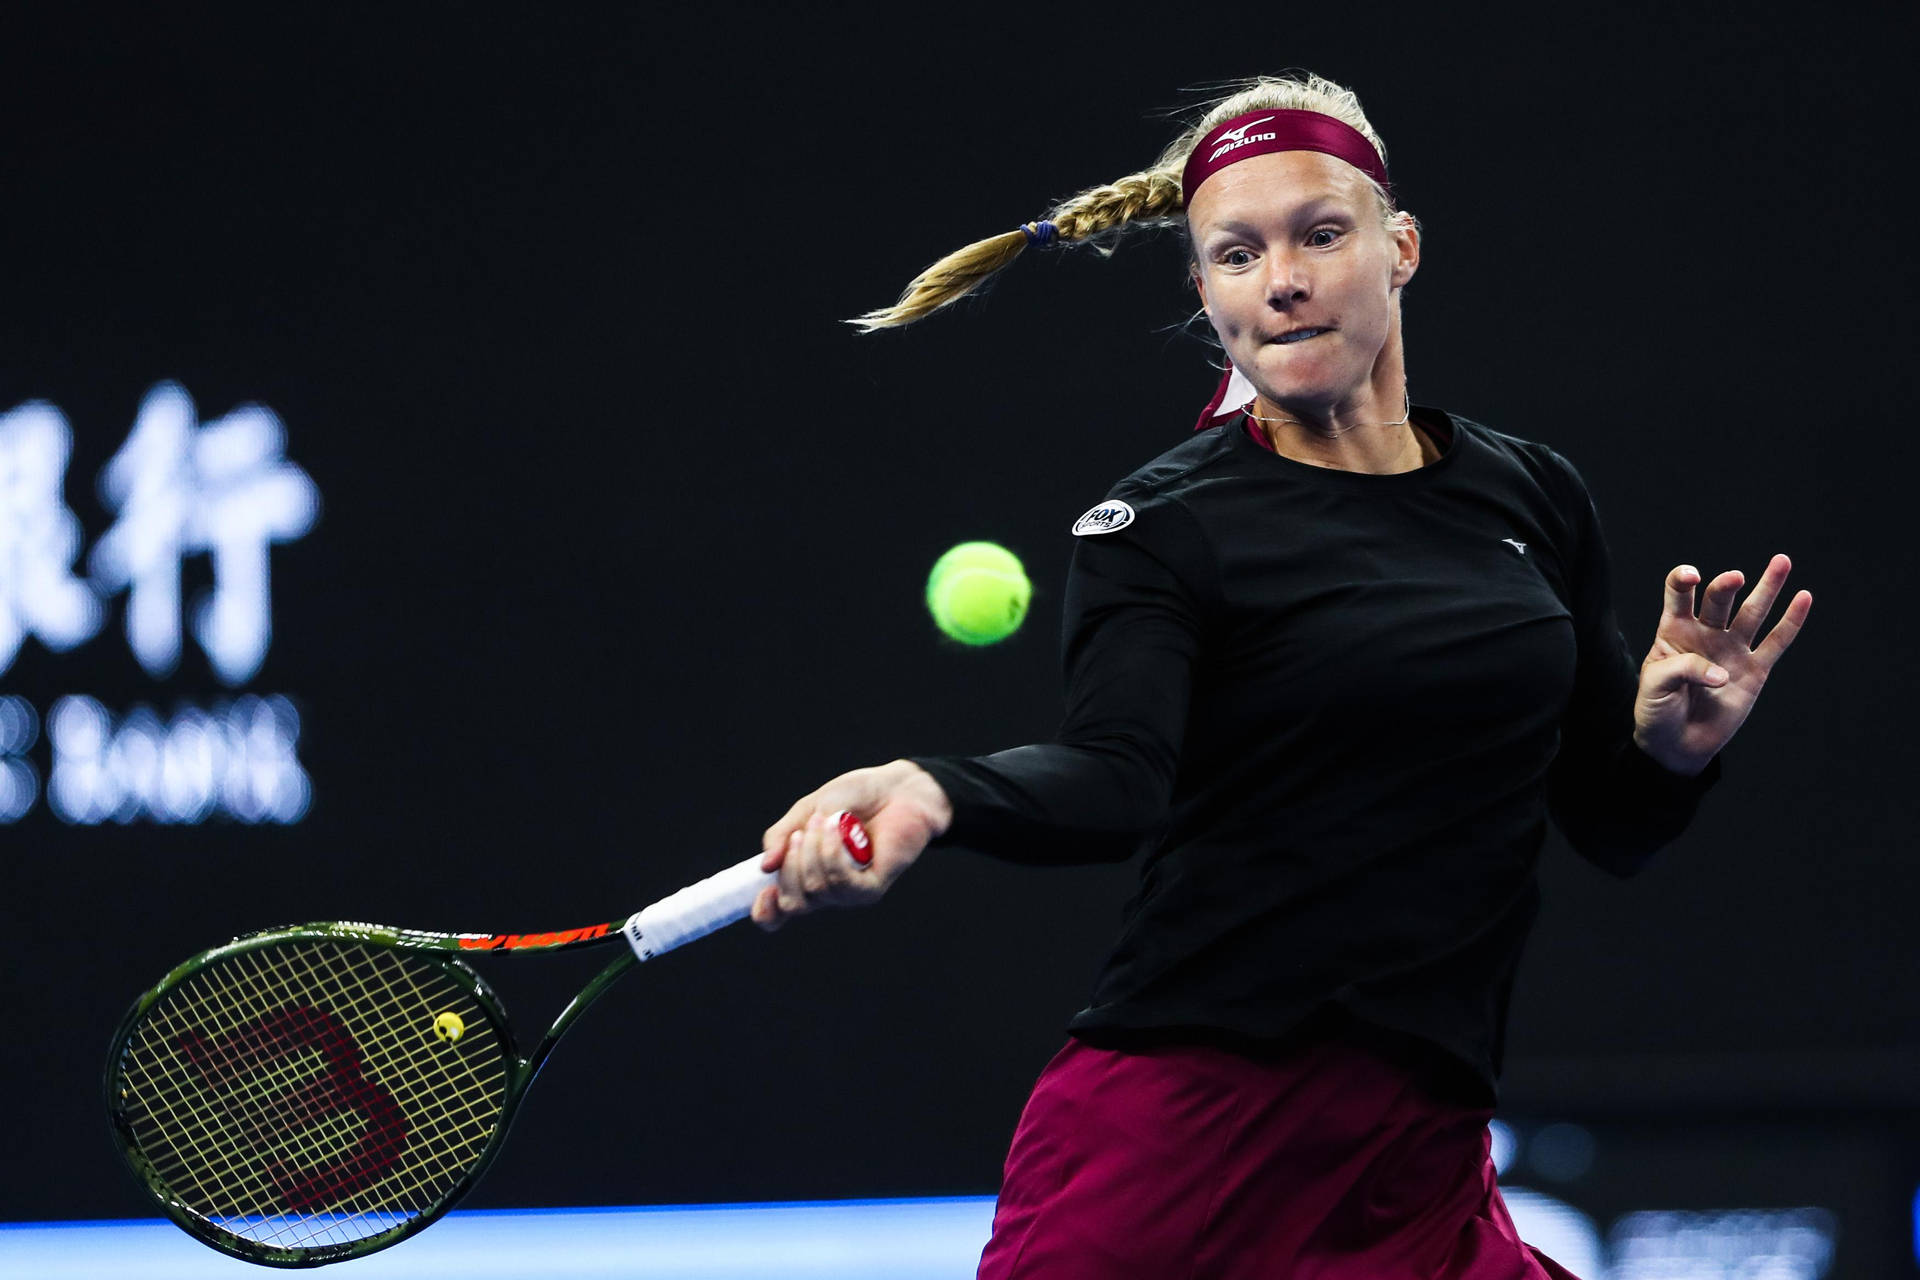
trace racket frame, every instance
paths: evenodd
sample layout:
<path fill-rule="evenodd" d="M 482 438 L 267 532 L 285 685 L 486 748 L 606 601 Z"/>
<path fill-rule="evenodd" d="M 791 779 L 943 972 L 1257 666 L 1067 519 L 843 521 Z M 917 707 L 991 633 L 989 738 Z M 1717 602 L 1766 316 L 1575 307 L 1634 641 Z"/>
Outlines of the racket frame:
<path fill-rule="evenodd" d="M 313 1267 L 360 1256 L 389 1247 L 425 1229 L 458 1203 L 484 1174 L 500 1150 L 523 1099 L 560 1037 L 619 979 L 640 962 L 616 922 L 551 933 L 494 935 L 440 933 L 349 921 L 331 921 L 283 927 L 245 935 L 186 960 L 136 1000 L 115 1030 L 101 1084 L 120 1155 L 168 1218 L 199 1241 L 240 1260 L 280 1268 Z M 412 952 L 430 957 L 464 993 L 482 1006 L 504 1037 L 506 1077 L 500 1113 L 484 1146 L 455 1185 L 425 1211 L 389 1229 L 351 1241 L 292 1248 L 271 1245 L 228 1231 L 180 1201 L 141 1149 L 119 1092 L 132 1034 L 161 999 L 208 967 L 253 951 L 289 943 L 328 941 Z M 619 955 L 594 976 L 558 1015 L 531 1053 L 521 1055 L 515 1030 L 497 993 L 462 957 L 474 953 L 578 950 L 621 943 Z"/>
<path fill-rule="evenodd" d="M 311 1267 L 367 1254 L 404 1240 L 435 1222 L 472 1188 L 498 1153 L 525 1094 L 560 1037 L 628 970 L 746 917 L 757 895 L 777 879 L 776 872 L 762 871 L 758 854 L 682 889 L 621 920 L 568 930 L 528 934 L 455 934 L 348 921 L 296 925 L 249 934 L 189 958 L 136 1001 L 114 1033 L 103 1078 L 105 1099 L 122 1157 L 170 1219 L 196 1239 L 242 1260 L 278 1267 Z M 484 1146 L 451 1189 L 426 1210 L 396 1227 L 352 1241 L 292 1249 L 269 1245 L 226 1231 L 179 1201 L 140 1150 L 116 1093 L 133 1031 L 160 1000 L 196 974 L 219 961 L 283 942 L 331 941 L 426 954 L 485 1009 L 504 1038 L 505 1083 L 500 1114 Z M 514 1029 L 498 996 L 460 957 L 473 952 L 551 952 L 616 944 L 628 944 L 560 1012 L 531 1053 L 519 1057 Z M 845 853 L 858 867 L 869 867 L 875 855 L 870 837 L 857 816 L 842 809 L 831 815 Z"/>

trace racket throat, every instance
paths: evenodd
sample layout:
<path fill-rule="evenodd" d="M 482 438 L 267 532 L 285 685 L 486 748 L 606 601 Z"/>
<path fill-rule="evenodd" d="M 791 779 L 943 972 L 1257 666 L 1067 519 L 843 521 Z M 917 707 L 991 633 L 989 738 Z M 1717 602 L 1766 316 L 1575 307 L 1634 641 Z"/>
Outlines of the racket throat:
<path fill-rule="evenodd" d="M 559 1014 L 546 1034 L 528 1057 L 524 1059 L 517 1091 L 524 1090 L 538 1074 L 555 1045 L 571 1026 L 608 990 L 639 962 L 632 953 L 621 953 L 600 971 Z"/>

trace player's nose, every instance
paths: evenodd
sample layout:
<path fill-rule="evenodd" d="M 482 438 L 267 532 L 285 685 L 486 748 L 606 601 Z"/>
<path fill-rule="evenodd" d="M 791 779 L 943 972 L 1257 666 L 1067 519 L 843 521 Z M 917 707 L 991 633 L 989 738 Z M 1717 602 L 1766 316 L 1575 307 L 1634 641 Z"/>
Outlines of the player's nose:
<path fill-rule="evenodd" d="M 1311 279 L 1305 264 L 1299 255 L 1285 251 L 1268 254 L 1266 288 L 1269 305 L 1278 310 L 1289 309 L 1311 296 Z"/>

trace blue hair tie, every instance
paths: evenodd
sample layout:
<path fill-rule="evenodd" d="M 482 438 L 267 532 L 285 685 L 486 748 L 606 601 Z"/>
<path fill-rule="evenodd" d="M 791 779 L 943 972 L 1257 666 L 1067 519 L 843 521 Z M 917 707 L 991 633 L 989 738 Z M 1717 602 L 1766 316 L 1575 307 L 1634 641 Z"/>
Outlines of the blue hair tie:
<path fill-rule="evenodd" d="M 1028 244 L 1032 246 L 1045 247 L 1053 241 L 1057 228 L 1051 220 L 1042 220 L 1035 223 L 1024 224 L 1021 229 L 1026 237 Z"/>

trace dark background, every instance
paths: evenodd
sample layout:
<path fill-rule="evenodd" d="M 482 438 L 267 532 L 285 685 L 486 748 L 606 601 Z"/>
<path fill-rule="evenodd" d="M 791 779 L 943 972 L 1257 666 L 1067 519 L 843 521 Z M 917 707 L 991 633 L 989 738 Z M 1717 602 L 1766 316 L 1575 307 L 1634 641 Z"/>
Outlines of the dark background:
<path fill-rule="evenodd" d="M 1172 237 L 1022 259 L 988 297 L 905 333 L 859 337 L 840 320 L 888 300 L 929 259 L 1152 161 L 1199 83 L 1302 65 L 1357 87 L 1428 238 L 1405 308 L 1413 394 L 1567 453 L 1596 493 L 1614 552 L 1620 620 L 1637 650 L 1649 640 L 1670 565 L 1758 570 L 1784 550 L 1818 603 L 1693 829 L 1635 882 L 1614 882 L 1552 842 L 1543 860 L 1546 906 L 1513 1009 L 1508 1100 L 1523 1109 L 1873 1111 L 1898 1126 L 1920 1111 L 1920 989 L 1914 978 L 1908 460 L 1912 405 L 1911 20 L 1823 6 L 1816 21 L 1729 4 L 1636 12 L 1263 6 L 1056 17 L 1051 10 L 801 11 L 706 3 L 669 16 L 618 5 L 537 13 L 448 4 L 300 13 L 61 11 L 0 19 L 0 410 L 45 398 L 74 426 L 67 495 L 93 543 L 111 522 L 92 488 L 152 383 L 179 379 L 209 419 L 249 400 L 272 406 L 324 502 L 315 531 L 273 551 L 274 648 L 248 689 L 297 701 L 314 805 L 297 826 L 62 826 L 43 804 L 0 834 L 10 1146 L 0 1205 L 10 1219 L 147 1213 L 110 1149 L 95 1092 L 107 1035 L 127 1002 L 180 958 L 244 929 L 335 915 L 457 930 L 546 930 L 610 918 L 747 854 L 789 801 L 838 771 L 911 753 L 981 751 L 1047 738 L 1058 716 L 1057 631 L 1070 523 L 1117 478 L 1181 439 L 1213 382 Z M 743 926 L 642 971 L 568 1037 L 478 1204 L 645 1203 L 992 1191 L 1019 1106 L 1109 943 L 1132 868 L 1026 870 L 961 852 L 925 859 L 879 909 L 802 921 L 773 938 Z M 100 636 L 63 656 L 28 642 L 0 685 L 38 708 L 83 691 L 115 710 L 209 703 L 224 693 L 195 645 L 167 681 L 141 672 L 120 633 L 119 597 Z M 1037 586 L 1026 630 L 985 652 L 940 641 L 919 602 L 932 559 L 963 538 L 996 538 L 1024 556 Z M 488 964 L 521 1021 L 541 1024 L 596 961 L 562 958 Z"/>

